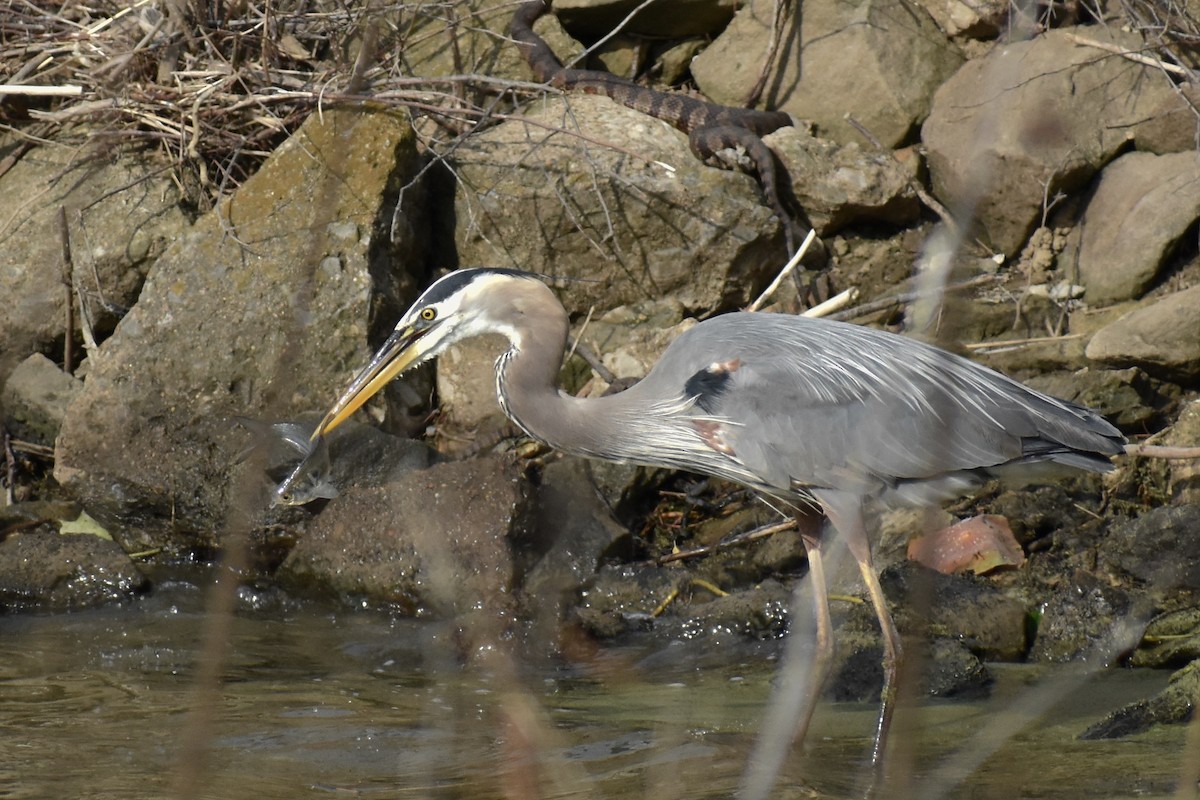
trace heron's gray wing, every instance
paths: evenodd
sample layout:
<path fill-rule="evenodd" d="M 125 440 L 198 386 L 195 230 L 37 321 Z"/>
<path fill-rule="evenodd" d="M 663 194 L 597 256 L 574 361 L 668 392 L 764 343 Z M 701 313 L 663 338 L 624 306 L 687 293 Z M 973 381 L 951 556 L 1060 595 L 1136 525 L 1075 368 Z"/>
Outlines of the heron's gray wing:
<path fill-rule="evenodd" d="M 784 488 L 790 483 L 874 493 L 890 487 L 950 481 L 947 491 L 974 471 L 1030 460 L 1055 460 L 1084 468 L 1101 469 L 1107 460 L 1101 455 L 1118 451 L 1120 434 L 1091 411 L 1040 394 L 982 366 L 912 339 L 856 326 L 777 315 L 736 314 L 712 320 L 690 331 L 691 343 L 679 349 L 677 362 L 685 363 L 693 352 L 709 356 L 709 372 L 723 366 L 722 380 L 706 384 L 699 372 L 688 381 L 705 411 L 729 425 L 725 436 L 736 457 L 768 485 Z"/>

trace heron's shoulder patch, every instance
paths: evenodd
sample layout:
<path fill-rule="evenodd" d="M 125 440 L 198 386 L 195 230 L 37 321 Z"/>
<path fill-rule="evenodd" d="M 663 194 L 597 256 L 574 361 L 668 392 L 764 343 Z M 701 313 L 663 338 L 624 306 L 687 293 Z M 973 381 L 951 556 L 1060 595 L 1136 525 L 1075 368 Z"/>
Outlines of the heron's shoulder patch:
<path fill-rule="evenodd" d="M 695 397 L 697 406 L 709 413 L 715 413 L 717 402 L 729 387 L 732 376 L 741 366 L 741 360 L 736 358 L 723 362 L 715 362 L 693 374 L 684 384 L 684 396 Z"/>

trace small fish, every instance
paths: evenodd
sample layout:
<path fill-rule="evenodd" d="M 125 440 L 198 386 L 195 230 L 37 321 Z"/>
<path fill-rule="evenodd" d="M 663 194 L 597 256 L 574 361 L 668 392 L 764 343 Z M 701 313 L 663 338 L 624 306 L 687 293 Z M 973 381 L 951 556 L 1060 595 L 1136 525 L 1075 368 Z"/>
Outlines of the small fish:
<path fill-rule="evenodd" d="M 320 498 L 331 499 L 338 495 L 338 491 L 330 480 L 331 466 L 327 442 L 324 436 L 319 436 L 315 441 L 311 439 L 303 426 L 291 423 L 276 423 L 271 426 L 284 442 L 302 455 L 302 459 L 273 491 L 272 506 L 293 506 L 304 505 Z"/>

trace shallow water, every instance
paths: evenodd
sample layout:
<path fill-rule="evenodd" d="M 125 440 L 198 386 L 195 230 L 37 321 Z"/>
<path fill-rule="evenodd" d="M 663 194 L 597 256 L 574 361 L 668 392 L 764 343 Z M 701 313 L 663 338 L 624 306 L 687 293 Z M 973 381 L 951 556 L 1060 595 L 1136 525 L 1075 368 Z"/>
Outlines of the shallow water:
<path fill-rule="evenodd" d="M 569 666 L 546 657 L 494 656 L 483 666 L 462 666 L 456 633 L 445 625 L 400 619 L 378 611 L 336 610 L 246 591 L 234 621 L 212 735 L 201 737 L 208 757 L 196 795 L 205 798 L 390 797 L 407 798 L 589 797 L 606 798 L 721 798 L 734 794 L 767 704 L 779 648 L 775 642 L 707 641 L 600 650 Z M 196 663 L 204 633 L 204 593 L 191 578 L 158 582 L 155 594 L 125 607 L 61 615 L 0 617 L 0 798 L 157 798 L 171 795 L 185 738 L 196 733 L 189 711 L 195 703 Z M 1083 682 L 1026 667 L 1000 668 L 993 697 L 985 703 L 936 703 L 904 710 L 898 738 L 914 753 L 905 775 L 912 796 L 925 797 L 939 784 L 947 797 L 1109 798 L 1170 796 L 1178 771 L 1185 730 L 1174 727 L 1116 742 L 1078 742 L 1074 736 L 1113 707 L 1161 689 L 1166 674 L 1115 669 Z M 850 797 L 860 793 L 875 708 L 864 704 L 822 705 L 806 745 L 793 751 L 776 797 Z M 1030 705 L 1041 710 L 1067 692 L 1071 695 L 977 764 L 967 753 L 1003 722 L 1002 712 Z M 965 773 L 961 783 L 937 784 L 944 766 Z"/>

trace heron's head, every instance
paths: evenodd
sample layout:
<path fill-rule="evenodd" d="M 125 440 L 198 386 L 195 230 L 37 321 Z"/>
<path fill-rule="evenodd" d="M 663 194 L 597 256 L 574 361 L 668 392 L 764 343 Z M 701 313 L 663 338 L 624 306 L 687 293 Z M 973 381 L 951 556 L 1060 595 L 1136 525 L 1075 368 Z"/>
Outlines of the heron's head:
<path fill-rule="evenodd" d="M 401 317 L 393 332 L 342 393 L 311 435 L 314 440 L 334 429 L 392 380 L 412 367 L 434 358 L 456 342 L 486 333 L 501 333 L 516 341 L 520 334 L 514 326 L 527 303 L 554 297 L 534 274 L 505 269 L 475 268 L 451 272 L 431 285 Z"/>

